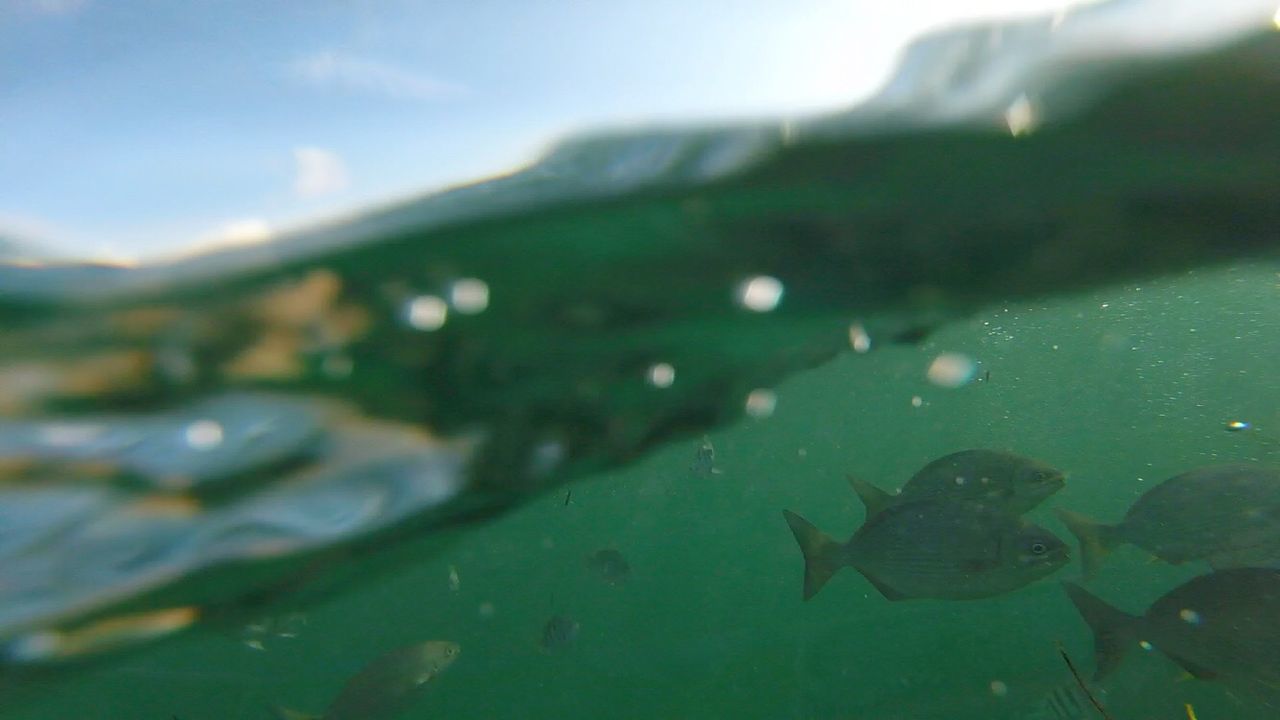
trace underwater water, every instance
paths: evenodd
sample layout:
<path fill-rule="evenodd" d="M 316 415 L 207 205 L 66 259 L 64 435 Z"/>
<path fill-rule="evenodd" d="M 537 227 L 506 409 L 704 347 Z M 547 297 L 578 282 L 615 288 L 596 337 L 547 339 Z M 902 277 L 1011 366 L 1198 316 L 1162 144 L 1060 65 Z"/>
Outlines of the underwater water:
<path fill-rule="evenodd" d="M 1079 547 L 1054 508 L 1116 522 L 1147 489 L 1188 469 L 1226 462 L 1280 465 L 1280 286 L 1277 261 L 1280 179 L 1280 42 L 1271 31 L 1195 56 L 1122 71 L 1084 101 L 1057 74 L 1044 88 L 1068 86 L 1075 106 L 1034 131 L 981 123 L 900 128 L 884 110 L 796 127 L 750 127 L 581 142 L 520 173 L 259 248 L 151 268 L 5 267 L 0 286 L 0 507 L 1 718 L 268 718 L 275 705 L 320 713 L 361 669 L 398 646 L 444 639 L 460 647 L 399 717 L 822 718 L 1086 718 L 1051 705 L 1076 686 L 1058 644 L 1087 677 L 1095 666 L 1091 633 L 1058 581 L 1080 581 Z M 1005 448 L 1067 472 L 1066 486 L 1027 514 L 1071 545 L 1070 565 L 1019 590 L 974 600 L 889 600 L 856 571 L 840 571 L 814 599 L 802 601 L 803 558 L 780 511 L 793 510 L 843 541 L 864 521 L 845 474 L 894 489 L 930 460 L 967 448 Z M 1132 651 L 1107 679 L 1090 685 L 1114 718 L 1251 718 L 1275 717 L 1275 697 L 1219 679 L 1183 680 L 1180 666 L 1158 652 Z M 1209 570 L 1203 561 L 1164 564 L 1129 545 L 1116 550 L 1086 587 L 1135 615 L 1175 585 Z M 962 359 L 958 377 L 930 379 L 929 368 L 949 353 Z"/>
<path fill-rule="evenodd" d="M 6 684 L 29 699 L 5 715 L 27 718 L 103 717 L 256 718 L 270 702 L 317 709 L 367 660 L 411 638 L 447 637 L 461 643 L 463 654 L 408 716 L 489 717 L 1032 718 L 1044 697 L 1071 679 L 1055 648 L 1060 640 L 1082 668 L 1091 667 L 1089 633 L 1056 581 L 1079 577 L 1078 564 L 1015 593 L 985 600 L 888 602 L 854 572 L 844 572 L 808 604 L 800 601 L 801 559 L 778 510 L 792 507 L 839 536 L 860 524 L 862 509 L 842 478 L 849 471 L 891 488 L 932 457 L 967 447 L 1008 447 L 1052 463 L 1070 473 L 1066 487 L 1031 514 L 1067 538 L 1048 508 L 1065 507 L 1105 518 L 1116 517 L 1151 484 L 1190 467 L 1231 460 L 1280 461 L 1280 414 L 1274 360 L 1280 348 L 1275 269 L 1240 266 L 1108 289 L 1061 301 L 995 307 L 941 331 L 922 345 L 842 357 L 781 384 L 775 414 L 711 434 L 720 474 L 702 477 L 689 469 L 701 441 L 678 442 L 623 470 L 573 484 L 567 506 L 562 492 L 544 496 L 495 521 L 410 543 L 392 572 L 373 574 L 305 610 L 295 638 L 265 636 L 263 651 L 248 648 L 238 627 L 200 628 L 154 646 L 64 672 L 11 676 Z M 1179 668 L 1153 653 L 1135 653 L 1105 685 L 1109 710 L 1118 718 L 1181 718 L 1189 701 L 1200 717 L 1270 718 L 1275 709 L 1233 698 L 1212 683 L 1178 680 Z M 1204 568 L 1153 564 L 1142 552 L 1126 547 L 1089 587 L 1122 608 L 1137 612 L 1162 592 Z M 991 379 L 951 390 L 928 383 L 924 371 L 940 349 L 968 354 Z M 627 582 L 613 587 L 589 570 L 585 559 L 599 548 L 617 548 L 631 564 Z M 554 655 L 538 647 L 543 623 L 560 612 L 582 624 L 575 643 Z M 1250 418 L 1258 435 L 1226 432 L 1224 421 Z M 990 690 L 997 680 L 1008 688 L 1003 698 Z"/>

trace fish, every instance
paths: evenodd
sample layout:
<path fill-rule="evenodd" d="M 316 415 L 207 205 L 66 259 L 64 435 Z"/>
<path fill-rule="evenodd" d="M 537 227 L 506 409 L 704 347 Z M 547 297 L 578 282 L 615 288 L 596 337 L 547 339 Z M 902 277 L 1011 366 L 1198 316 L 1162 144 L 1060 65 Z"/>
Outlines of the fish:
<path fill-rule="evenodd" d="M 1134 646 L 1154 647 L 1197 679 L 1221 678 L 1244 686 L 1273 691 L 1280 687 L 1280 625 L 1275 619 L 1280 616 L 1280 570 L 1265 568 L 1233 568 L 1195 577 L 1158 598 L 1141 616 L 1131 615 L 1112 607 L 1075 583 L 1064 583 L 1067 594 L 1094 635 L 1096 671 L 1093 679 L 1102 680 L 1118 667 L 1126 652 Z"/>
<path fill-rule="evenodd" d="M 981 501 L 1015 515 L 1022 515 L 1065 486 L 1065 476 L 1063 472 L 1037 460 L 1000 450 L 971 449 L 952 453 L 932 461 L 915 473 L 897 494 L 892 494 L 853 476 L 847 476 L 848 481 L 863 503 L 868 519 L 897 504 L 936 498 Z"/>
<path fill-rule="evenodd" d="M 704 435 L 701 443 L 695 451 L 694 459 L 689 467 L 692 474 L 702 477 L 722 474 L 721 470 L 715 466 L 715 449 L 709 437 Z"/>
<path fill-rule="evenodd" d="M 1047 693 L 1024 715 L 1020 716 L 1026 720 L 1095 720 L 1102 717 L 1092 703 L 1087 692 L 1074 682 L 1069 682 L 1053 688 Z"/>
<path fill-rule="evenodd" d="M 1280 560 L 1280 470 L 1254 464 L 1233 464 L 1201 467 L 1170 478 L 1148 491 L 1133 503 L 1120 523 L 1113 525 L 1098 523 L 1083 515 L 1062 509 L 1055 509 L 1056 514 L 1079 541 L 1085 579 L 1095 576 L 1106 556 L 1119 544 L 1134 544 L 1171 565 L 1204 559 L 1215 569 L 1266 565 Z"/>
<path fill-rule="evenodd" d="M 451 641 L 432 640 L 413 644 L 387 652 L 371 662 L 349 680 L 322 715 L 304 713 L 284 708 L 275 708 L 280 720 L 389 720 L 400 716 L 417 698 L 422 688 L 458 659 L 461 651 L 460 645 Z"/>
<path fill-rule="evenodd" d="M 836 571 L 847 565 L 856 569 L 890 601 L 923 598 L 962 600 L 988 597 L 1015 590 L 1056 571 L 1068 561 L 1067 546 L 1049 530 L 981 504 L 943 501 L 923 501 L 890 507 L 869 520 L 844 545 L 835 541 L 800 516 L 788 510 L 782 511 L 801 549 L 805 562 L 803 599 L 811 599 Z"/>
<path fill-rule="evenodd" d="M 539 646 L 546 652 L 553 653 L 563 651 L 573 644 L 580 632 L 580 624 L 568 615 L 558 614 L 549 619 L 544 626 Z"/>
<path fill-rule="evenodd" d="M 622 553 L 615 549 L 606 548 L 597 551 L 587 558 L 587 566 L 607 584 L 616 586 L 624 584 L 628 580 L 630 573 L 630 565 Z"/>

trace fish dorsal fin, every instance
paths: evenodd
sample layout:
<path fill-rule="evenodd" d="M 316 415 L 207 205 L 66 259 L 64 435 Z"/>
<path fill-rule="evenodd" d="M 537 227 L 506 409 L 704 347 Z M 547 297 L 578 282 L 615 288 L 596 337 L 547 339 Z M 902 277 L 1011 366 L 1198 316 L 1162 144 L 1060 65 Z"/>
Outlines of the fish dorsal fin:
<path fill-rule="evenodd" d="M 298 711 L 288 708 L 280 706 L 274 706 L 272 709 L 278 720 L 322 720 L 322 716 Z"/>
<path fill-rule="evenodd" d="M 878 515 L 891 505 L 895 496 L 869 483 L 851 475 L 846 475 L 846 479 L 864 505 L 866 512 L 866 520 Z"/>
<path fill-rule="evenodd" d="M 891 601 L 899 601 L 909 599 L 908 596 L 885 584 L 872 575 L 859 569 L 859 571 L 885 598 Z"/>

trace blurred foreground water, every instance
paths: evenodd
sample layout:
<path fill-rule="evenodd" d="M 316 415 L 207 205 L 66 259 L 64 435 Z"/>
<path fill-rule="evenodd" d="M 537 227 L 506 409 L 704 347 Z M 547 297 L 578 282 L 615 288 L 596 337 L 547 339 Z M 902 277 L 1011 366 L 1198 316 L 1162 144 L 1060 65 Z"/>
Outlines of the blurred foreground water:
<path fill-rule="evenodd" d="M 852 471 L 893 488 L 931 458 L 968 447 L 1012 447 L 1070 471 L 1067 489 L 1054 502 L 1116 518 L 1150 484 L 1211 460 L 1277 462 L 1277 252 L 1280 248 L 1280 39 L 1262 7 L 1146 45 L 1121 41 L 1139 13 L 1125 2 L 1010 26 L 970 29 L 922 41 L 881 96 L 850 112 L 809 121 L 646 132 L 569 141 L 529 169 L 262 245 L 134 269 L 13 262 L 0 267 L 0 649 L 6 665 L 0 708 L 5 717 L 248 718 L 290 693 L 319 708 L 365 662 L 398 644 L 439 636 L 467 650 L 432 691 L 434 711 L 465 717 L 1029 717 L 1071 682 L 1053 644 L 1064 639 L 1080 666 L 1091 667 L 1087 630 L 1053 581 L 980 603 L 887 603 L 858 577 L 841 577 L 811 605 L 800 604 L 800 558 L 777 511 L 798 506 L 820 526 L 848 529 L 859 514 L 841 476 Z M 1184 717 L 1184 697 L 1205 717 L 1268 717 L 1268 701 L 1183 682 L 1153 655 L 1130 660 L 1104 691 L 1117 717 Z M 1093 589 L 1135 614 L 1195 568 L 1154 566 L 1121 551 Z M 605 547 L 625 553 L 630 581 L 598 582 L 585 559 Z M 552 637 L 568 651 L 546 653 L 545 623 L 566 617 Z"/>

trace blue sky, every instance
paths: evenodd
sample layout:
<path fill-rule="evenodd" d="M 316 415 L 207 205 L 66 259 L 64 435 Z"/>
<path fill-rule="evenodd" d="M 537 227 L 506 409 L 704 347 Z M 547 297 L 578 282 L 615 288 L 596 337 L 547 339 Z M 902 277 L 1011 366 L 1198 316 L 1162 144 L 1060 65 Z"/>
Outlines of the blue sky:
<path fill-rule="evenodd" d="M 884 78 L 904 41 L 921 31 L 988 14 L 1058 7 L 1056 0 L 978 0 L 970 4 L 929 0 L 889 4 L 868 0 L 678 0 L 410 2 L 406 1 L 186 2 L 135 0 L 0 0 L 0 236 L 16 237 L 80 255 L 124 259 L 162 255 L 210 242 L 260 240 L 289 227 L 514 168 L 536 157 L 550 142 L 578 129 L 741 117 L 797 115 L 844 106 L 872 91 Z"/>

